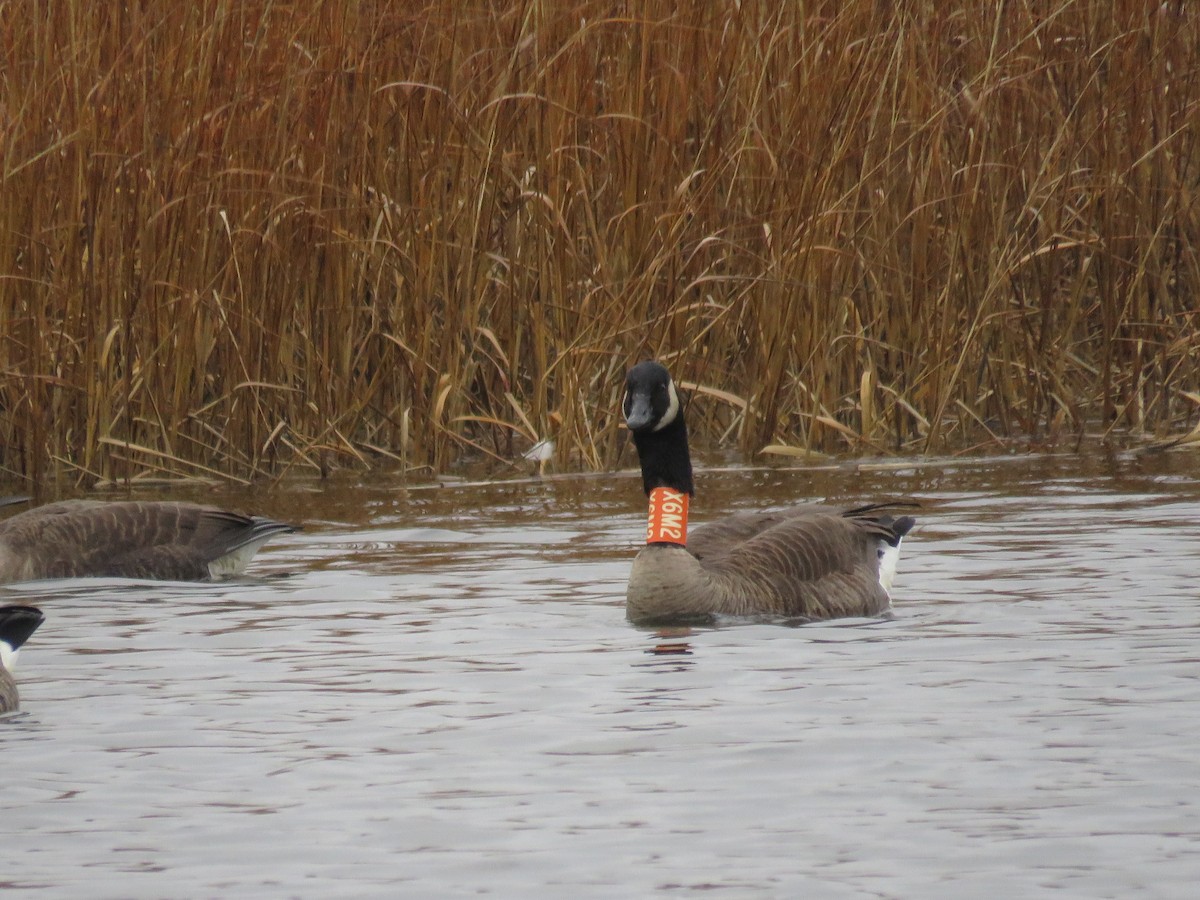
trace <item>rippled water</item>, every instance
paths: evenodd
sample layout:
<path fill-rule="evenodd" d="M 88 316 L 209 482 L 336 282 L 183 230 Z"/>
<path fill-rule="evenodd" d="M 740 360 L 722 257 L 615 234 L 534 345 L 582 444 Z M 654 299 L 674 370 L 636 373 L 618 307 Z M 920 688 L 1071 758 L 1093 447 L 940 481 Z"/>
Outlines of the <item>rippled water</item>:
<path fill-rule="evenodd" d="M 1020 458 L 964 463 L 943 460 L 810 471 L 740 470 L 702 474 L 693 516 L 822 496 L 853 502 L 887 494 L 915 495 L 927 505 L 902 557 L 893 621 L 852 620 L 793 628 L 747 623 L 666 635 L 631 628 L 623 617 L 623 584 L 643 526 L 643 500 L 633 477 L 571 478 L 412 490 L 381 482 L 286 486 L 253 496 L 221 494 L 216 499 L 305 524 L 305 531 L 269 544 L 244 582 L 202 585 L 73 580 L 0 588 L 0 602 L 36 602 L 48 617 L 21 657 L 22 714 L 0 721 L 3 768 L 0 887 L 29 897 L 296 896 L 628 897 L 701 893 L 707 897 L 1191 897 L 1200 878 L 1200 599 L 1196 586 L 1200 461 L 1174 454 L 1137 459 Z"/>

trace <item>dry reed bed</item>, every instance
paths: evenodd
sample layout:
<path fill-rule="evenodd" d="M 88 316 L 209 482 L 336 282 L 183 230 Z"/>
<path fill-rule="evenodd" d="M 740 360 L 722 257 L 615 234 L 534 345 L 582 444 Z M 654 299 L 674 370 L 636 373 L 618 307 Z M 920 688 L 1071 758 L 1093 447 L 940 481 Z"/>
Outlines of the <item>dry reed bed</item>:
<path fill-rule="evenodd" d="M 65 472 L 87 482 L 165 473 L 248 479 L 298 465 L 322 468 L 383 462 L 442 468 L 466 452 L 508 456 L 553 430 L 564 464 L 611 465 L 622 445 L 615 418 L 625 365 L 648 354 L 667 358 L 681 380 L 697 384 L 694 431 L 755 453 L 765 445 L 945 451 L 985 441 L 1108 428 L 1164 432 L 1193 417 L 1200 365 L 1197 101 L 1200 97 L 1200 16 L 1186 4 L 1065 0 L 1056 3 L 835 0 L 828 2 L 425 3 L 89 3 L 0 4 L 0 472 L 40 479 Z"/>

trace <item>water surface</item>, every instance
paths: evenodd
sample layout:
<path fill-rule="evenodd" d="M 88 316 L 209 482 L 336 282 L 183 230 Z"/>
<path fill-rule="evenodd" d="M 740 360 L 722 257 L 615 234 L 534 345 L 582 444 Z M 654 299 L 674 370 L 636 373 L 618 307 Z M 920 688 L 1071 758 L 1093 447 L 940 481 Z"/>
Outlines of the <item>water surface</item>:
<path fill-rule="evenodd" d="M 927 505 L 903 552 L 892 621 L 850 620 L 799 627 L 746 623 L 662 635 L 624 622 L 623 585 L 644 524 L 639 483 L 629 475 L 409 489 L 386 479 L 286 485 L 251 496 L 226 491 L 205 497 L 303 523 L 306 530 L 268 545 L 244 581 L 204 585 L 78 580 L 0 587 L 0 602 L 36 602 L 48 617 L 21 657 L 22 714 L 0 721 L 5 783 L 0 809 L 1 887 L 23 897 L 297 896 L 704 897 L 1191 897 L 1200 878 L 1200 608 L 1196 585 L 1200 463 L 1185 453 L 1151 457 L 940 460 L 808 470 L 738 469 L 701 474 L 692 517 L 824 496 L 852 504 L 885 495 L 913 495 Z"/>

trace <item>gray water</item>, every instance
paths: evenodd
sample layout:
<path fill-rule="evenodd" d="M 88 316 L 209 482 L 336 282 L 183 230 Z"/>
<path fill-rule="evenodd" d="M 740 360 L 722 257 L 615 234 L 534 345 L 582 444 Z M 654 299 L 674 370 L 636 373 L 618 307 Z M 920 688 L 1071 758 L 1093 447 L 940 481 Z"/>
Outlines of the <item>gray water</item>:
<path fill-rule="evenodd" d="M 643 527 L 644 500 L 630 475 L 410 489 L 381 480 L 284 485 L 253 495 L 225 492 L 205 497 L 303 523 L 306 530 L 268 545 L 243 581 L 204 585 L 83 580 L 0 587 L 0 603 L 36 602 L 48 617 L 21 655 L 22 713 L 0 722 L 3 768 L 0 887 L 11 897 L 643 897 L 1192 897 L 1200 877 L 1200 602 L 1196 587 L 1200 459 L 1173 453 L 1155 457 L 944 460 L 799 471 L 748 469 L 702 473 L 692 518 L 822 496 L 852 503 L 883 495 L 914 495 L 926 506 L 904 546 L 891 621 L 849 620 L 796 627 L 746 623 L 660 634 L 624 622 L 623 585 Z"/>

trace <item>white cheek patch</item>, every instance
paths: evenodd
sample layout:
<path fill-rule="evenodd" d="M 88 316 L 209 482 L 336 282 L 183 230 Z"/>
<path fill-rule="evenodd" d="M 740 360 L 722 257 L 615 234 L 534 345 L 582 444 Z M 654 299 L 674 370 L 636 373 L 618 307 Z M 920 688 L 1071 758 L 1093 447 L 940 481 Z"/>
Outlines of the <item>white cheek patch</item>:
<path fill-rule="evenodd" d="M 0 641 L 0 668 L 6 669 L 11 673 L 16 663 L 19 650 L 15 650 L 7 641 Z"/>
<path fill-rule="evenodd" d="M 881 540 L 878 553 L 879 563 L 879 582 L 886 592 L 890 592 L 895 575 L 900 554 L 899 544 L 894 547 Z"/>
<path fill-rule="evenodd" d="M 669 405 L 659 422 L 652 430 L 656 432 L 662 429 L 673 422 L 678 416 L 680 408 L 679 398 L 673 381 L 668 382 Z"/>

